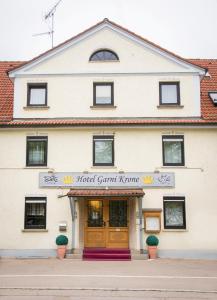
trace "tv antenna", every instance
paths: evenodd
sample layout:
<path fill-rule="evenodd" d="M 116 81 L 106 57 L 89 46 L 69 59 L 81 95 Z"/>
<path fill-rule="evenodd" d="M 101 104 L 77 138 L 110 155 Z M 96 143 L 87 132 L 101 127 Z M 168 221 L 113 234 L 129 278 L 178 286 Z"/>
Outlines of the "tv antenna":
<path fill-rule="evenodd" d="M 45 22 L 46 21 L 49 21 L 51 18 L 51 28 L 48 24 L 49 30 L 50 31 L 36 34 L 32 35 L 34 36 L 49 35 L 51 36 L 51 40 L 52 48 L 54 47 L 54 15 L 56 11 L 57 6 L 59 5 L 62 0 L 59 0 L 50 10 L 44 17 Z"/>

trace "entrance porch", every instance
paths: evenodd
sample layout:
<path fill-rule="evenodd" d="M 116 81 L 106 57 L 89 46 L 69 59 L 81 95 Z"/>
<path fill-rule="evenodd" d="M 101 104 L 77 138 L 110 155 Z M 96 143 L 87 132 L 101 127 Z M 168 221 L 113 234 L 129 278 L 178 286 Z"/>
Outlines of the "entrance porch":
<path fill-rule="evenodd" d="M 81 253 L 85 249 L 97 248 L 100 249 L 129 249 L 133 251 L 143 251 L 143 237 L 142 198 L 144 194 L 143 189 L 71 189 L 68 195 L 70 200 L 72 215 L 72 226 L 74 234 L 72 237 L 72 253 Z"/>

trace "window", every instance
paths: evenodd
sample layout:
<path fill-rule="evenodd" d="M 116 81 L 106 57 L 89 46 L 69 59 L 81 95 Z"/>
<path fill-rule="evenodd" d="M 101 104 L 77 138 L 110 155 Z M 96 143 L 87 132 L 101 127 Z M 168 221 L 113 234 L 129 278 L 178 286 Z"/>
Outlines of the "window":
<path fill-rule="evenodd" d="M 164 228 L 167 229 L 186 229 L 186 225 L 185 206 L 185 198 L 183 197 L 165 197 L 163 198 L 164 216 Z"/>
<path fill-rule="evenodd" d="M 30 197 L 26 197 L 25 200 L 25 215 L 24 228 L 27 229 L 46 229 L 46 198 L 44 197 L 35 197 L 37 198 Z"/>
<path fill-rule="evenodd" d="M 160 105 L 179 105 L 180 103 L 180 86 L 179 82 L 160 82 L 159 85 L 160 103 Z"/>
<path fill-rule="evenodd" d="M 208 94 L 210 98 L 213 102 L 216 107 L 217 105 L 217 91 L 212 91 L 208 92 Z"/>
<path fill-rule="evenodd" d="M 164 136 L 162 137 L 163 151 L 163 165 L 166 166 L 184 166 L 185 162 L 184 161 L 184 137 L 180 135 L 181 136 L 178 135 L 174 136 L 170 135 L 168 136 Z"/>
<path fill-rule="evenodd" d="M 96 166 L 113 166 L 114 164 L 114 137 L 112 136 L 94 136 L 93 139 L 93 165 Z"/>
<path fill-rule="evenodd" d="M 90 58 L 89 61 L 118 61 L 119 59 L 117 55 L 117 54 L 110 50 L 104 49 L 100 49 L 102 50 L 99 50 L 93 53 Z"/>
<path fill-rule="evenodd" d="M 93 105 L 113 105 L 114 103 L 114 94 L 113 83 L 94 83 L 93 88 Z"/>
<path fill-rule="evenodd" d="M 27 102 L 27 106 L 47 106 L 47 83 L 29 83 L 28 85 Z"/>
<path fill-rule="evenodd" d="M 42 137 L 36 136 L 38 137 L 33 136 L 35 137 L 27 137 L 27 146 L 26 161 L 26 165 L 29 166 L 46 166 L 47 164 L 47 147 L 48 141 L 47 137 Z"/>

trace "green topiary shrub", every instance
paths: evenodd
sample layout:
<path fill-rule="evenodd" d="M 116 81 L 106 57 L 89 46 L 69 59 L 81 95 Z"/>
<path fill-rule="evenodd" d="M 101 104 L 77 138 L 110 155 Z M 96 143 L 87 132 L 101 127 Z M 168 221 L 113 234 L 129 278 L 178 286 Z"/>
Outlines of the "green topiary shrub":
<path fill-rule="evenodd" d="M 148 236 L 146 240 L 146 244 L 149 246 L 157 246 L 159 244 L 159 240 L 156 236 L 152 235 Z"/>
<path fill-rule="evenodd" d="M 56 240 L 56 244 L 59 245 L 67 245 L 68 243 L 68 238 L 64 235 L 60 235 L 58 236 L 57 236 Z"/>

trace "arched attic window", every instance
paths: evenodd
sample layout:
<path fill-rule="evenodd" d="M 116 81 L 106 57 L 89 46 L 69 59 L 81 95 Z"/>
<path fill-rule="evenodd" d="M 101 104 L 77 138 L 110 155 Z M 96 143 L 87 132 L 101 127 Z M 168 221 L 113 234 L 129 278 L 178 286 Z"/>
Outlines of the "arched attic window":
<path fill-rule="evenodd" d="M 102 50 L 98 50 L 93 53 L 90 57 L 89 61 L 119 61 L 119 59 L 118 55 L 114 52 L 110 50 L 106 49 L 100 49 Z"/>

